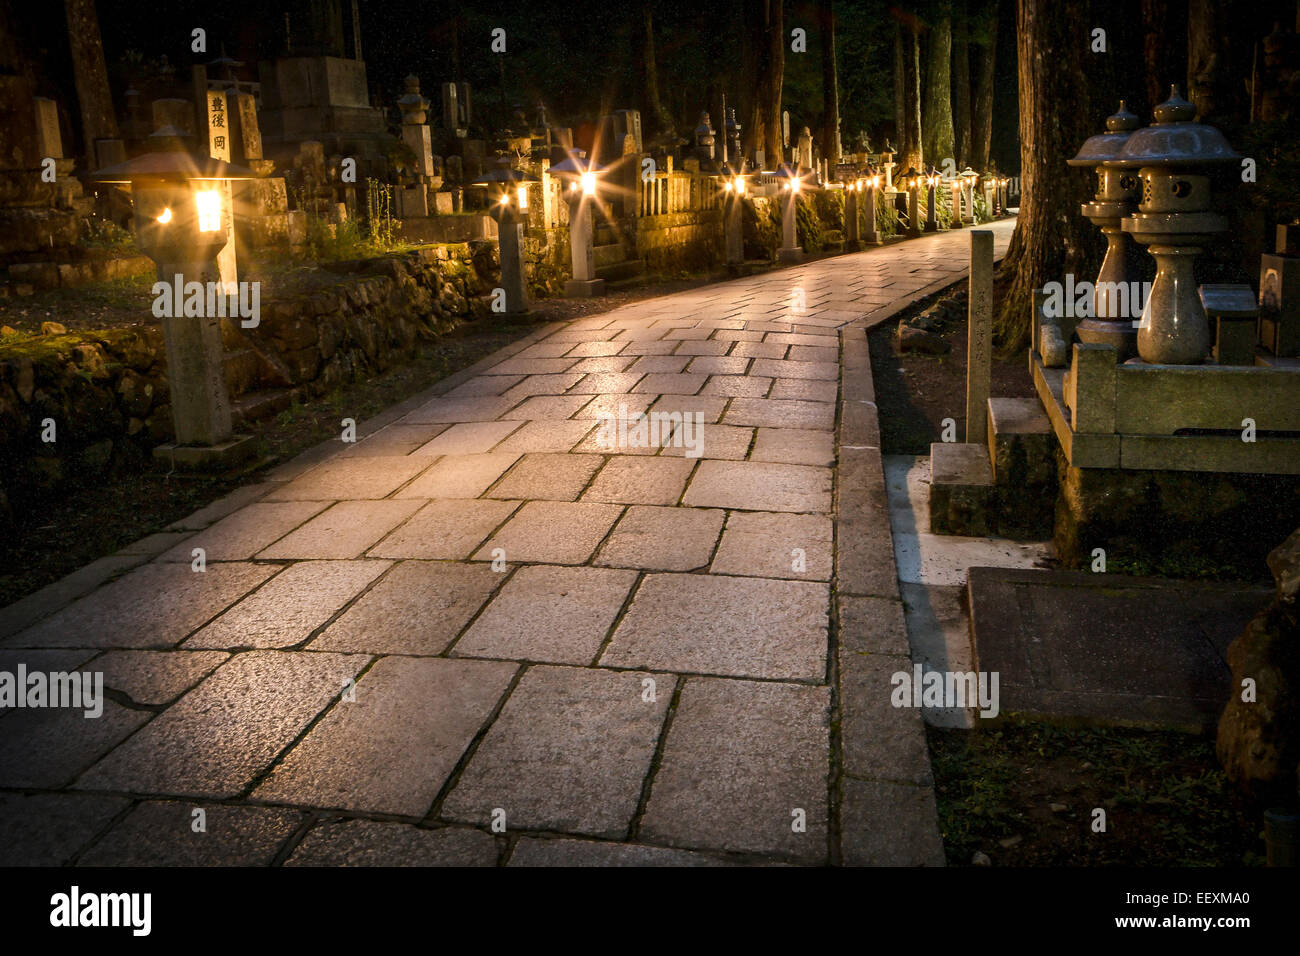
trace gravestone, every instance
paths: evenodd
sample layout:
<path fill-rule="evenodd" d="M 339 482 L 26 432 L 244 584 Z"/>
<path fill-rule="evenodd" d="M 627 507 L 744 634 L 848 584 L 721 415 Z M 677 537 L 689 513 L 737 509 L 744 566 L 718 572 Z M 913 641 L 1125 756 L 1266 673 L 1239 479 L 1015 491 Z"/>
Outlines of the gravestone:
<path fill-rule="evenodd" d="M 36 115 L 37 139 L 37 149 L 42 158 L 48 157 L 58 159 L 63 158 L 62 139 L 60 130 L 57 103 L 53 100 L 42 97 L 34 97 L 33 101 Z"/>

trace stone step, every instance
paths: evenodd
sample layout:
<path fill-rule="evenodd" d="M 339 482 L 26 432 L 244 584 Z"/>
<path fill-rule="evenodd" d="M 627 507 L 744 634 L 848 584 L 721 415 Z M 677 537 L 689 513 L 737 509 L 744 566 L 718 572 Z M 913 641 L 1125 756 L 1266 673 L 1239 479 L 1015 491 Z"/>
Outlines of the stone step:
<path fill-rule="evenodd" d="M 604 279 L 610 284 L 631 279 L 641 280 L 645 275 L 646 270 L 644 260 L 626 260 L 608 265 L 598 265 L 595 270 L 596 277 Z"/>
<path fill-rule="evenodd" d="M 941 443 L 931 444 L 930 530 L 934 533 L 970 536 L 989 535 L 991 511 L 996 507 L 996 489 L 987 449 L 978 443 Z"/>
<path fill-rule="evenodd" d="M 1038 398 L 1012 398 L 990 397 L 988 401 L 988 451 L 995 482 L 1000 485 L 1033 481 L 1036 466 L 1047 461 L 1054 472 L 1054 464 L 1051 453 L 1053 434 L 1050 422 Z"/>

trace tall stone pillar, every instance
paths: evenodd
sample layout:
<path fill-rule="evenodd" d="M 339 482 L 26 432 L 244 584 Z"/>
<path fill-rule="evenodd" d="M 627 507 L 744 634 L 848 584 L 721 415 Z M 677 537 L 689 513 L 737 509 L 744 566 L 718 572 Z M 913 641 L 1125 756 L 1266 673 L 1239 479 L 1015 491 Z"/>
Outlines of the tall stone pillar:
<path fill-rule="evenodd" d="M 97 169 L 96 140 L 117 139 L 118 133 L 94 0 L 64 0 L 76 92 L 80 109 L 84 147 L 84 155 L 87 169 Z"/>

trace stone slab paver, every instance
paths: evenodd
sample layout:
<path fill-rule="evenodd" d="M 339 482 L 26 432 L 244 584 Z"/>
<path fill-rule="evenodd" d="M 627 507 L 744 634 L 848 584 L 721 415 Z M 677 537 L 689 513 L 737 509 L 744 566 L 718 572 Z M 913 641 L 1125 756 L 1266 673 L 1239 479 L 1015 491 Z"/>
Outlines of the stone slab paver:
<path fill-rule="evenodd" d="M 267 500 L 302 500 L 323 501 L 349 499 L 374 499 L 385 498 L 428 466 L 427 460 L 405 456 L 382 456 L 378 457 L 340 457 L 322 464 L 267 496 Z"/>
<path fill-rule="evenodd" d="M 575 501 L 605 461 L 600 455 L 536 453 L 524 455 L 517 465 L 492 488 L 490 497 L 500 499 Z"/>
<path fill-rule="evenodd" d="M 261 559 L 356 559 L 399 524 L 416 512 L 422 505 L 421 500 L 378 500 L 374 501 L 341 501 L 258 554 Z"/>
<path fill-rule="evenodd" d="M 167 704 L 196 684 L 230 656 L 223 651 L 167 652 L 140 650 L 114 650 L 101 655 L 86 670 L 103 672 L 104 686 L 124 694 L 137 704 L 156 706 Z"/>
<path fill-rule="evenodd" d="M 487 566 L 404 560 L 318 636 L 310 645 L 311 650 L 347 651 L 380 654 L 437 655 L 443 651 L 484 604 L 504 576 Z"/>
<path fill-rule="evenodd" d="M 827 792 L 829 769 L 830 694 L 828 688 L 757 682 L 691 678 L 685 681 L 639 832 L 641 841 L 694 849 L 721 849 L 817 863 L 827 860 Z M 796 829 L 802 810 L 803 832 Z"/>
<path fill-rule="evenodd" d="M 700 463 L 682 499 L 684 504 L 697 507 L 713 507 L 762 511 L 808 512 L 828 512 L 831 508 L 832 471 L 828 468 L 765 462 L 705 460 Z"/>
<path fill-rule="evenodd" d="M 822 466 L 832 465 L 835 460 L 834 440 L 831 433 L 817 430 L 771 428 L 759 428 L 751 458 L 755 461 Z"/>
<path fill-rule="evenodd" d="M 695 465 L 692 459 L 660 456 L 646 457 L 617 455 L 610 457 L 583 496 L 583 500 L 641 505 L 672 505 L 678 501 L 688 477 Z"/>
<path fill-rule="evenodd" d="M 35 866 L 54 867 L 64 865 L 99 832 L 130 805 L 130 801 L 122 797 L 59 793 L 1 793 L 0 798 L 0 866 Z"/>
<path fill-rule="evenodd" d="M 254 791 L 253 798 L 269 802 L 422 817 L 511 682 L 518 667 L 511 663 L 399 657 L 382 658 L 357 682 L 355 700 L 342 702 L 326 715 Z"/>
<path fill-rule="evenodd" d="M 184 642 L 186 650 L 208 648 L 284 648 L 299 644 L 387 569 L 392 562 L 377 560 L 356 561 L 303 561 L 289 567 Z"/>
<path fill-rule="evenodd" d="M 397 493 L 397 498 L 425 498 L 470 499 L 479 497 L 507 470 L 519 459 L 519 452 L 498 451 L 491 453 L 443 456 Z"/>
<path fill-rule="evenodd" d="M 594 564 L 604 566 L 669 571 L 691 571 L 706 567 L 712 557 L 726 513 L 716 509 L 642 506 L 635 506 L 628 509 L 596 556 Z"/>
<path fill-rule="evenodd" d="M 519 569 L 456 644 L 455 655 L 463 657 L 484 657 L 552 663 L 586 665 L 592 663 L 637 577 L 636 571 L 580 567 L 530 566 Z"/>
<path fill-rule="evenodd" d="M 487 452 L 513 432 L 519 428 L 521 422 L 512 420 L 464 423 L 453 425 L 423 446 L 417 453 L 421 455 L 461 455 L 478 454 Z"/>
<path fill-rule="evenodd" d="M 642 667 L 652 670 L 791 680 L 820 681 L 825 679 L 828 617 L 828 596 L 825 584 L 692 574 L 650 574 L 644 579 L 600 662 L 603 666 Z"/>
<path fill-rule="evenodd" d="M 158 561 L 191 563 L 195 547 L 204 549 L 206 561 L 247 561 L 280 538 L 328 507 L 328 502 L 312 501 L 266 501 L 251 504 L 225 517 L 162 554 Z"/>
<path fill-rule="evenodd" d="M 244 563 L 211 564 L 204 572 L 193 572 L 190 565 L 170 564 L 148 564 L 76 601 L 32 627 L 5 640 L 10 647 L 115 647 L 162 648 L 175 646 L 192 631 L 227 608 L 277 571 L 277 567 Z"/>
<path fill-rule="evenodd" d="M 366 656 L 301 652 L 253 651 L 236 655 L 175 704 L 80 777 L 78 788 L 187 796 L 232 797 L 240 794 L 319 713 L 339 699 L 346 680 L 354 678 L 368 660 Z"/>
<path fill-rule="evenodd" d="M 783 428 L 830 429 L 834 422 L 834 408 L 826 403 L 808 401 L 738 397 L 732 400 L 723 418 L 725 424 Z"/>
<path fill-rule="evenodd" d="M 369 556 L 383 558 L 460 559 L 468 557 L 480 543 L 519 508 L 518 502 L 507 501 L 446 499 L 430 501 L 402 525 L 369 550 Z"/>
<path fill-rule="evenodd" d="M 710 570 L 718 574 L 828 581 L 832 574 L 833 528 L 831 519 L 823 516 L 753 512 L 732 512 Z"/>
<path fill-rule="evenodd" d="M 499 548 L 508 562 L 533 562 L 563 564 L 581 564 L 586 562 L 622 512 L 622 506 L 595 502 L 534 501 L 524 504 L 506 524 L 474 554 L 475 560 L 494 560 Z"/>
<path fill-rule="evenodd" d="M 107 699 L 101 702 L 102 712 L 98 717 L 86 717 L 86 707 L 27 709 L 17 710 L 0 724 L 0 788 L 59 788 L 68 786 L 80 773 L 147 722 L 153 714 L 147 711 L 129 709 Z"/>
<path fill-rule="evenodd" d="M 406 824 L 358 820 L 328 820 L 315 825 L 285 862 L 285 866 L 296 867 L 381 866 L 430 867 L 495 866 L 499 857 L 496 841 L 484 831 L 462 827 L 444 827 L 429 829 Z"/>
<path fill-rule="evenodd" d="M 303 814 L 293 810 L 274 807 L 206 805 L 165 801 L 147 801 L 138 805 L 80 857 L 79 865 L 161 867 L 188 866 L 265 866 L 270 864 L 281 846 L 290 838 L 302 822 Z M 195 809 L 202 809 L 204 830 L 195 830 Z"/>
<path fill-rule="evenodd" d="M 578 866 L 601 867 L 706 867 L 731 865 L 725 860 L 702 853 L 645 845 L 588 840 L 523 837 L 517 843 L 507 865 L 515 867 L 569 867 Z"/>
<path fill-rule="evenodd" d="M 495 808 L 504 809 L 507 828 L 545 830 L 625 839 L 637 808 L 643 783 L 650 766 L 674 685 L 672 676 L 578 668 L 535 666 L 525 674 L 440 809 L 443 819 L 482 825 L 488 823 Z M 645 700 L 643 679 L 650 677 L 656 681 L 654 700 Z"/>

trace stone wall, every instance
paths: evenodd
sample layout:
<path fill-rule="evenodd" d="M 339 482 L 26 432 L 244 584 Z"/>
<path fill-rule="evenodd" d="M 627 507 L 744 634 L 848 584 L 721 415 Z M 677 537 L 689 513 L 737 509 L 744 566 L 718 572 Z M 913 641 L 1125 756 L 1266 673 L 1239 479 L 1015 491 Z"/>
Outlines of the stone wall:
<path fill-rule="evenodd" d="M 172 437 L 165 350 L 159 325 L 98 332 L 47 334 L 0 339 L 0 528 L 11 522 L 14 510 L 30 508 L 57 495 L 69 481 L 105 479 L 122 470 L 143 467 L 153 446 Z M 262 302 L 260 324 L 254 329 L 240 329 L 237 320 L 224 326 L 227 382 L 238 412 L 241 398 L 274 390 L 321 394 L 366 372 L 384 370 L 462 322 L 488 315 L 487 294 L 496 283 L 497 262 L 494 242 L 427 247 L 401 256 L 333 263 L 326 267 L 340 279 L 312 294 Z M 41 441 L 46 419 L 54 422 L 55 442 Z"/>
<path fill-rule="evenodd" d="M 722 262 L 725 254 L 722 216 L 720 208 L 639 218 L 636 222 L 636 257 L 644 259 L 648 272 L 664 274 L 712 269 Z"/>

